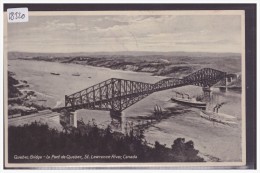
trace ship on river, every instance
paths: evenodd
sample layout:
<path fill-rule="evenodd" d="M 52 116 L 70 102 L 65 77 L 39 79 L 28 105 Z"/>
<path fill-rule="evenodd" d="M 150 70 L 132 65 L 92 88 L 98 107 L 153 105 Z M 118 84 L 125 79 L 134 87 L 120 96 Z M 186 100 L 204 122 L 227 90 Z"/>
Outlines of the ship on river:
<path fill-rule="evenodd" d="M 162 112 L 162 108 L 160 106 L 156 105 L 154 107 L 154 113 L 157 114 L 161 114 Z"/>
<path fill-rule="evenodd" d="M 238 123 L 236 122 L 235 121 L 236 117 L 227 114 L 221 113 L 218 112 L 219 108 L 223 105 L 223 103 L 221 104 L 217 104 L 213 109 L 213 111 L 211 111 L 201 110 L 200 115 L 201 117 L 210 121 L 219 123 L 227 125 L 235 125 Z"/>
<path fill-rule="evenodd" d="M 49 74 L 56 75 L 61 75 L 58 73 L 52 72 Z"/>
<path fill-rule="evenodd" d="M 72 76 L 80 76 L 80 73 L 76 72 L 78 73 L 73 73 Z"/>
<path fill-rule="evenodd" d="M 175 91 L 176 95 L 171 98 L 172 101 L 182 104 L 187 105 L 193 107 L 199 108 L 205 110 L 206 108 L 207 103 L 205 102 L 199 101 L 195 99 L 197 98 L 191 98 L 188 94 L 176 92 Z"/>
<path fill-rule="evenodd" d="M 154 107 L 154 117 L 155 115 L 156 119 L 161 118 L 163 111 L 162 113 L 162 108 L 158 105 L 156 104 Z"/>
<path fill-rule="evenodd" d="M 233 116 L 222 113 L 218 113 L 211 111 L 209 111 L 201 110 L 200 115 L 201 117 L 210 121 L 219 123 L 227 125 L 235 125 L 238 123 L 233 120 L 235 120 L 235 116 L 234 118 Z"/>

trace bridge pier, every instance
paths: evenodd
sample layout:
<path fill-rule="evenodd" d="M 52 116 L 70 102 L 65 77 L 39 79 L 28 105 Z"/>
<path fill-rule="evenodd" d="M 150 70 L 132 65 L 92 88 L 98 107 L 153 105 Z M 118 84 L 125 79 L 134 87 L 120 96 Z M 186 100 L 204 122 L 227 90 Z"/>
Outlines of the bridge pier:
<path fill-rule="evenodd" d="M 202 88 L 203 92 L 204 100 L 206 101 L 210 101 L 210 98 L 211 94 L 210 96 L 211 91 L 210 87 L 204 87 Z"/>
<path fill-rule="evenodd" d="M 76 111 L 74 112 L 70 112 L 70 126 L 78 128 L 77 127 L 77 112 Z"/>
<path fill-rule="evenodd" d="M 71 112 L 66 110 L 62 110 L 64 111 L 61 111 L 60 115 L 59 119 L 60 117 L 60 124 L 64 127 L 76 127 L 77 129 L 77 112 L 75 111 L 76 112 Z"/>
<path fill-rule="evenodd" d="M 121 111 L 113 110 L 111 108 L 110 113 L 110 115 L 113 119 L 113 117 L 118 118 L 122 116 L 122 112 Z"/>

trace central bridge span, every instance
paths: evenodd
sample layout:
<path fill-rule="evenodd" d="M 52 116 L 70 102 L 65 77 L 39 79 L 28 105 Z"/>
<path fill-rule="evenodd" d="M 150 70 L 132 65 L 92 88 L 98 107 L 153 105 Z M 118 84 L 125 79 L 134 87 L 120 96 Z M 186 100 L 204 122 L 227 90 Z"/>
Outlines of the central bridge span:
<path fill-rule="evenodd" d="M 113 114 L 120 114 L 122 111 L 153 93 L 160 91 L 179 87 L 189 85 L 194 85 L 204 87 L 210 87 L 226 77 L 226 73 L 221 71 L 209 68 L 204 68 L 180 79 L 176 78 L 169 78 L 163 79 L 153 84 L 149 83 L 133 81 L 124 79 L 112 78 L 82 90 L 70 95 L 65 95 L 65 107 L 55 109 L 58 110 L 65 109 L 71 111 L 75 111 L 79 109 L 105 110 L 109 111 Z"/>

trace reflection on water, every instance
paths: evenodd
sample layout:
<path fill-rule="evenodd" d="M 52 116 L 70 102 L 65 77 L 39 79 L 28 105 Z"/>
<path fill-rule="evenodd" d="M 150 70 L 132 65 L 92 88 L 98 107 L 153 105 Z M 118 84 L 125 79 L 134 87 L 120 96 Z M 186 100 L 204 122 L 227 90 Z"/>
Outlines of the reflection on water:
<path fill-rule="evenodd" d="M 111 126 L 114 130 L 123 132 L 132 127 L 141 127 L 145 129 L 144 133 L 146 140 L 150 143 L 157 141 L 170 147 L 175 139 L 179 137 L 183 137 L 187 140 L 193 140 L 197 149 L 202 153 L 220 158 L 223 161 L 241 161 L 241 92 L 227 89 L 227 91 L 217 88 L 213 88 L 211 95 L 211 99 L 207 106 L 207 110 L 212 110 L 216 104 L 225 103 L 219 110 L 219 112 L 237 117 L 238 127 L 231 127 L 219 124 L 213 123 L 200 117 L 200 109 L 178 104 L 171 101 L 173 94 L 172 90 L 166 90 L 151 94 L 142 100 L 123 111 L 121 118 L 110 117 L 109 111 L 83 110 L 78 110 L 78 119 L 82 119 L 86 123 L 94 119 L 98 126 L 103 127 Z M 93 85 L 99 82 L 112 78 L 119 78 L 145 82 L 154 83 L 165 77 L 160 77 L 152 76 L 147 73 L 139 73 L 124 71 L 112 70 L 104 68 L 77 65 L 73 64 L 64 64 L 47 62 L 12 60 L 8 70 L 15 72 L 18 79 L 27 81 L 30 85 L 30 89 L 46 95 L 47 105 L 53 107 L 56 105 L 64 105 L 64 94 L 70 94 Z M 197 86 L 184 86 L 186 87 L 175 88 L 174 91 L 186 93 L 193 97 L 195 97 L 202 94 L 202 88 Z M 160 118 L 154 116 L 154 105 L 161 106 L 163 114 Z M 76 72 L 80 72 L 81 75 L 76 77 L 71 75 Z M 55 76 L 49 73 L 54 71 L 61 75 Z"/>

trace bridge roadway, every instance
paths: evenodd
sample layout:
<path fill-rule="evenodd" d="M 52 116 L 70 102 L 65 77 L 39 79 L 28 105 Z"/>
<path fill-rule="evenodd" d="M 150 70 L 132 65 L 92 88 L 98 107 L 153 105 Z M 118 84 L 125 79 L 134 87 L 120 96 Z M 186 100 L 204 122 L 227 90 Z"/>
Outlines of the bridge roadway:
<path fill-rule="evenodd" d="M 122 111 L 146 97 L 152 93 L 173 88 L 189 85 L 193 85 L 200 86 L 204 88 L 209 88 L 221 80 L 226 83 L 225 77 L 226 79 L 226 73 L 221 71 L 209 68 L 204 68 L 195 72 L 180 79 L 176 78 L 167 78 L 153 84 L 122 79 L 112 78 L 67 96 L 65 96 L 65 107 L 54 108 L 53 111 L 57 111 L 66 110 L 72 112 L 81 109 L 104 110 L 109 111 L 113 114 L 121 114 Z M 205 92 L 210 90 L 204 90 Z"/>

